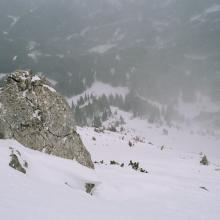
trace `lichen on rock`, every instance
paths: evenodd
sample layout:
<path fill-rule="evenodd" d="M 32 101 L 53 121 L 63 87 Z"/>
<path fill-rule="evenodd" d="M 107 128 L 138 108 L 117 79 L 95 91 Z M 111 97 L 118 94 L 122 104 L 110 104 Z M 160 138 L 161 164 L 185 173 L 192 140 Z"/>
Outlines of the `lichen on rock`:
<path fill-rule="evenodd" d="M 18 70 L 9 75 L 5 85 L 0 94 L 0 132 L 2 137 L 7 138 L 14 138 L 19 142 L 27 147 L 61 157 L 69 159 L 76 159 L 81 164 L 91 168 L 95 168 L 94 167 L 90 154 L 86 149 L 82 142 L 80 137 L 77 133 L 74 126 L 74 122 L 71 110 L 66 100 L 53 89 L 45 78 L 33 74 L 32 71 L 28 71 Z"/>

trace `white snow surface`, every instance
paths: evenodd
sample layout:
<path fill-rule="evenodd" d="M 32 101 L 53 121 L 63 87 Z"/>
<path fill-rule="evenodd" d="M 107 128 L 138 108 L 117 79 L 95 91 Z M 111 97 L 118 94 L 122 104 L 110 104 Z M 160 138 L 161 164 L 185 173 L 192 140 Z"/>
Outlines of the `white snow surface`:
<path fill-rule="evenodd" d="M 1 179 L 0 190 L 0 218 L 6 220 L 18 219 L 27 220 L 59 220 L 63 219 L 68 220 L 76 219 L 81 220 L 93 219 L 98 220 L 144 220 L 148 219 L 163 220 L 184 220 L 188 219 L 197 220 L 219 220 L 220 216 L 219 210 L 220 206 L 220 139 L 213 136 L 203 136 L 191 133 L 186 129 L 179 129 L 164 127 L 148 124 L 145 120 L 131 119 L 131 114 L 118 111 L 116 118 L 105 123 L 105 127 L 122 115 L 126 121 L 125 130 L 121 132 L 111 132 L 97 133 L 91 127 L 77 129 L 80 134 L 85 145 L 91 153 L 93 160 L 98 161 L 104 160 L 104 164 L 95 164 L 95 170 L 89 169 L 80 165 L 74 161 L 63 159 L 26 148 L 13 140 L 0 140 L 0 175 Z M 9 167 L 10 155 L 11 151 L 8 147 L 12 147 L 20 152 L 19 160 L 22 164 L 24 159 L 28 164 L 27 173 L 23 174 Z M 143 173 L 133 170 L 128 164 L 130 160 L 136 161 L 150 173 Z M 92 196 L 86 193 L 84 187 L 85 182 L 95 183 L 96 186 Z M 207 155 L 210 165 L 206 166 L 199 165 L 202 156 L 201 152 Z M 108 165 L 111 160 L 126 164 L 123 168 L 116 165 Z M 168 129 L 168 135 L 163 135 L 162 129 Z M 133 147 L 128 146 L 129 141 L 133 143 Z M 137 135 L 141 141 L 136 140 Z"/>
<path fill-rule="evenodd" d="M 50 86 L 46 85 L 44 85 L 42 86 L 48 89 L 52 92 L 56 92 L 56 90 Z"/>
<path fill-rule="evenodd" d="M 18 21 L 19 21 L 20 17 L 12 15 L 8 15 L 8 18 L 12 19 L 11 26 L 11 27 L 15 26 Z"/>
<path fill-rule="evenodd" d="M 195 21 L 204 22 L 206 21 L 206 17 L 213 13 L 219 12 L 220 10 L 220 4 L 216 4 L 212 5 L 208 8 L 204 10 L 204 11 L 199 14 L 197 14 L 190 18 L 190 21 L 193 22 Z"/>
<path fill-rule="evenodd" d="M 29 54 L 28 52 L 28 57 L 29 57 L 37 63 L 38 61 L 38 57 L 42 56 L 42 53 L 37 50 L 35 50 L 31 51 Z"/>
<path fill-rule="evenodd" d="M 213 5 L 207 9 L 206 9 L 205 13 L 207 13 L 207 14 L 216 12 L 220 11 L 220 4 L 215 4 Z"/>
<path fill-rule="evenodd" d="M 122 95 L 124 98 L 127 93 L 128 95 L 129 89 L 126 87 L 114 87 L 108 84 L 98 81 L 97 81 L 93 83 L 92 86 L 85 91 L 81 94 L 72 97 L 67 99 L 68 102 L 71 106 L 72 102 L 73 102 L 75 105 L 80 98 L 80 96 L 84 97 L 86 95 L 93 95 L 97 97 L 99 97 L 103 95 L 104 93 L 106 96 L 110 96 L 111 94 L 115 96 L 116 94 L 121 95 Z"/>
<path fill-rule="evenodd" d="M 92 53 L 103 54 L 107 52 L 111 49 L 117 45 L 113 44 L 104 44 L 102 45 L 98 45 L 90 49 L 89 48 L 89 53 Z"/>
<path fill-rule="evenodd" d="M 210 99 L 210 98 L 198 92 L 196 95 L 196 101 L 192 103 L 187 103 L 183 101 L 181 95 L 180 96 L 178 102 L 178 106 L 177 104 L 176 108 L 180 115 L 184 116 L 185 118 L 190 120 L 195 118 L 200 115 L 201 112 L 205 112 L 214 113 L 220 111 L 220 107 L 219 104 L 216 103 L 211 100 Z"/>
<path fill-rule="evenodd" d="M 37 42 L 33 41 L 29 41 L 28 43 L 28 47 L 27 45 L 29 51 L 31 51 L 35 49 L 38 44 Z"/>
<path fill-rule="evenodd" d="M 17 60 L 17 56 L 14 56 L 12 59 L 12 61 L 16 61 Z"/>
<path fill-rule="evenodd" d="M 55 80 L 47 77 L 47 79 L 50 83 L 52 86 L 56 86 L 58 82 Z"/>
<path fill-rule="evenodd" d="M 41 80 L 39 76 L 35 75 L 36 76 L 33 76 L 31 81 L 33 82 L 36 81 L 40 81 Z"/>

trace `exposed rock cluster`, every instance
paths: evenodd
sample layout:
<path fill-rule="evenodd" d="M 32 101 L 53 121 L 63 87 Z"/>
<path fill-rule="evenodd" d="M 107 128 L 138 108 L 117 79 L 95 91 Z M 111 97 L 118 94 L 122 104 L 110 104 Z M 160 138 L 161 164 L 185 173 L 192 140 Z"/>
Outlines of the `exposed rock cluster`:
<path fill-rule="evenodd" d="M 18 70 L 8 76 L 5 86 L 1 89 L 0 96 L 0 136 L 6 138 L 14 138 L 19 142 L 27 147 L 68 159 L 76 159 L 81 164 L 93 168 L 94 166 L 89 153 L 84 146 L 79 135 L 75 132 L 73 117 L 69 106 L 63 97 L 56 92 L 45 78 L 35 75 L 30 71 Z"/>

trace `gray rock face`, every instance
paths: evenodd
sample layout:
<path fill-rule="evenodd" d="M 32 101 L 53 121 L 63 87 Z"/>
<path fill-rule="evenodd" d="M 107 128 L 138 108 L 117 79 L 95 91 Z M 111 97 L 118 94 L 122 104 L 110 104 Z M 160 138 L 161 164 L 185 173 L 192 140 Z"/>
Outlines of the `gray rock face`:
<path fill-rule="evenodd" d="M 49 84 L 43 77 L 33 75 L 31 71 L 22 71 L 18 70 L 11 74 L 7 79 L 6 84 L 0 93 L 0 136 L 6 138 L 14 138 L 22 144 L 33 149 L 45 152 L 50 154 L 69 159 L 76 159 L 81 164 L 94 169 L 94 166 L 89 153 L 84 146 L 79 136 L 74 129 L 74 123 L 71 111 L 69 106 L 63 97 L 60 96 Z"/>

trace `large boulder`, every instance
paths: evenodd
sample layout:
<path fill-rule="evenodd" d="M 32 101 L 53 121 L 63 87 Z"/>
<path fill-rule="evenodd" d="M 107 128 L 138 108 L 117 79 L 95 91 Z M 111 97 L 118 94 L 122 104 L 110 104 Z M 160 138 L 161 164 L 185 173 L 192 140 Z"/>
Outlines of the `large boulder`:
<path fill-rule="evenodd" d="M 71 110 L 65 99 L 52 88 L 45 78 L 35 75 L 33 75 L 31 71 L 26 71 L 18 70 L 8 76 L 5 86 L 1 89 L 0 96 L 0 136 L 6 138 L 14 138 L 19 142 L 27 147 L 61 157 L 69 159 L 76 159 L 81 164 L 91 168 L 94 167 L 90 154 L 84 146 L 79 135 L 75 132 L 73 117 Z"/>

